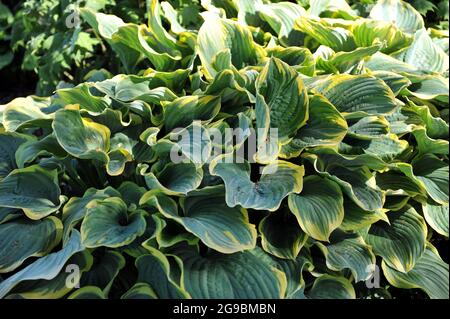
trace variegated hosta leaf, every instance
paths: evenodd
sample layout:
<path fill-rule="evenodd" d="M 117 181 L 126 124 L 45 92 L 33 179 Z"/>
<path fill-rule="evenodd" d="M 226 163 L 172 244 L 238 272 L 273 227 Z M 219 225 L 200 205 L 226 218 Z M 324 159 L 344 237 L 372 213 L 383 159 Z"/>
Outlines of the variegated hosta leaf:
<path fill-rule="evenodd" d="M 186 71 L 178 72 L 159 72 L 155 71 L 147 76 L 125 75 L 121 74 L 114 77 L 94 84 L 95 88 L 110 98 L 122 102 L 127 102 L 131 104 L 138 100 L 149 103 L 155 103 L 159 104 L 160 101 L 172 101 L 177 97 L 171 88 L 177 87 L 170 81 L 176 79 L 182 81 L 182 78 Z M 169 86 L 170 88 L 163 86 L 165 85 Z"/>
<path fill-rule="evenodd" d="M 149 4 L 149 26 L 132 24 L 127 24 L 121 19 L 113 15 L 108 15 L 101 13 L 96 13 L 92 10 L 85 8 L 80 10 L 83 18 L 96 30 L 98 34 L 104 38 L 119 56 L 123 64 L 129 68 L 133 68 L 138 61 L 141 54 L 148 58 L 155 67 L 159 70 L 164 70 L 173 68 L 181 58 L 175 39 L 164 30 L 161 24 L 160 13 L 160 6 L 158 1 L 152 0 Z"/>
<path fill-rule="evenodd" d="M 4 297 L 9 291 L 21 282 L 29 280 L 41 280 L 39 279 L 51 280 L 57 276 L 69 258 L 76 253 L 85 249 L 81 242 L 80 232 L 74 231 L 65 246 L 61 250 L 47 255 L 38 259 L 31 264 L 4 280 L 0 282 L 0 298 Z"/>
<path fill-rule="evenodd" d="M 392 171 L 389 171 L 381 173 L 377 173 L 376 178 L 377 185 L 382 189 L 393 194 L 403 195 L 407 195 L 412 197 L 420 195 L 424 195 L 424 190 L 418 185 L 412 182 L 411 179 L 405 176 L 398 172 Z"/>
<path fill-rule="evenodd" d="M 233 0 L 235 6 L 238 10 L 238 22 L 243 25 L 256 25 L 261 21 L 257 13 L 261 5 L 263 5 L 263 0 Z"/>
<path fill-rule="evenodd" d="M 421 74 L 422 72 L 415 67 L 411 65 L 389 55 L 384 54 L 380 52 L 377 52 L 370 58 L 368 60 L 365 64 L 366 67 L 372 71 L 389 71 L 399 73 L 405 72 L 414 74 L 416 73 Z"/>
<path fill-rule="evenodd" d="M 305 288 L 306 283 L 303 277 L 303 272 L 313 271 L 314 267 L 313 262 L 310 255 L 306 248 L 301 250 L 301 251 L 298 255 L 294 260 L 290 259 L 281 259 L 276 257 L 272 257 L 272 265 L 284 273 L 287 281 L 286 296 L 287 299 L 296 299 L 297 297 Z"/>
<path fill-rule="evenodd" d="M 313 285 L 311 289 L 306 293 L 306 297 L 312 299 L 356 299 L 356 294 L 354 288 L 349 280 L 343 277 L 336 277 L 328 275 L 322 275 L 315 280 Z"/>
<path fill-rule="evenodd" d="M 402 30 L 408 33 L 414 33 L 415 31 L 424 27 L 424 22 L 422 17 L 418 11 L 414 9 L 412 5 L 404 1 L 400 0 L 378 0 L 376 4 L 372 9 L 370 13 L 370 18 L 375 20 L 379 20 L 389 22 L 393 22 Z"/>
<path fill-rule="evenodd" d="M 45 137 L 38 141 L 33 140 L 29 140 L 18 147 L 15 153 L 15 161 L 19 168 L 24 168 L 26 165 L 31 163 L 38 158 L 42 156 L 50 157 L 53 156 L 60 158 L 67 156 L 67 152 L 60 146 L 54 134 Z"/>
<path fill-rule="evenodd" d="M 0 273 L 6 273 L 12 271 L 18 267 L 29 257 L 39 257 L 44 256 L 50 252 L 61 240 L 62 228 L 62 223 L 58 218 L 51 216 L 39 221 L 31 221 L 24 219 L 16 219 L 0 225 Z"/>
<path fill-rule="evenodd" d="M 92 95 L 87 84 L 82 84 L 73 88 L 61 89 L 57 91 L 58 96 L 65 105 L 74 104 L 78 104 L 82 110 L 83 109 L 93 112 L 99 113 L 108 108 L 108 103 L 106 99 Z"/>
<path fill-rule="evenodd" d="M 412 44 L 402 55 L 405 62 L 416 67 L 420 70 L 426 71 L 443 72 L 449 69 L 449 57 L 441 48 L 434 44 L 432 40 L 425 29 L 421 29 L 416 32 L 414 36 L 414 40 Z"/>
<path fill-rule="evenodd" d="M 314 154 L 305 154 L 305 157 L 312 162 L 316 170 L 322 175 L 327 177 L 338 184 L 342 189 L 344 193 L 363 209 L 369 211 L 379 211 L 383 206 L 385 195 L 378 187 L 374 177 L 367 167 L 380 168 L 386 167 L 381 160 L 369 154 L 345 157 L 341 155 L 336 156 L 335 151 L 321 150 Z"/>
<path fill-rule="evenodd" d="M 333 27 L 329 25 L 323 20 L 319 20 L 306 17 L 302 17 L 296 21 L 295 28 L 309 35 L 315 40 L 321 44 L 329 47 L 336 51 L 351 51 L 357 48 L 356 47 L 355 40 L 351 32 L 341 27 Z"/>
<path fill-rule="evenodd" d="M 303 149 L 308 147 L 323 146 L 336 146 L 342 141 L 346 134 L 348 129 L 347 123 L 340 113 L 336 109 L 336 108 L 323 97 L 319 95 L 315 95 L 310 99 L 309 106 L 309 118 L 305 126 L 299 129 L 293 139 L 287 144 L 283 145 L 280 156 L 287 158 L 298 156 Z"/>
<path fill-rule="evenodd" d="M 383 81 L 368 75 L 346 75 L 334 75 L 319 82 L 313 88 L 322 94 L 341 112 L 356 112 L 358 111 L 365 112 L 371 115 L 390 113 L 398 104 L 395 100 L 395 96 L 391 90 Z"/>
<path fill-rule="evenodd" d="M 258 182 L 253 182 L 250 178 L 250 166 L 248 162 L 240 163 L 234 163 L 229 161 L 233 159 L 233 154 L 216 157 L 210 165 L 210 173 L 215 176 L 219 176 L 225 182 L 226 196 L 226 202 L 228 206 L 233 207 L 237 205 L 247 208 L 274 211 L 279 208 L 282 200 L 291 193 L 301 193 L 304 173 L 304 167 L 283 161 L 277 161 L 265 166 L 261 172 L 261 176 Z"/>
<path fill-rule="evenodd" d="M 362 140 L 366 140 L 375 138 L 379 138 L 388 134 L 390 130 L 390 123 L 382 116 L 376 116 L 352 117 L 350 116 L 346 118 L 349 124 L 348 136 L 351 137 Z"/>
<path fill-rule="evenodd" d="M 309 76 L 313 76 L 314 74 L 315 65 L 313 56 L 310 50 L 306 48 L 300 47 L 291 46 L 286 48 L 279 46 L 273 46 L 275 47 L 266 48 L 267 53 L 269 57 L 273 57 L 277 58 L 295 68 L 299 72 Z"/>
<path fill-rule="evenodd" d="M 202 257 L 194 248 L 184 248 L 173 252 L 182 259 L 184 270 L 184 285 L 187 292 L 195 299 L 201 298 L 212 299 L 227 299 L 231 298 L 246 299 L 282 298 L 285 294 L 286 288 L 286 277 L 283 272 L 271 265 L 271 261 L 265 258 L 257 248 L 256 251 L 249 251 L 227 255 L 218 254 L 213 252 Z"/>
<path fill-rule="evenodd" d="M 170 263 L 167 257 L 159 251 L 151 247 L 147 247 L 151 254 L 144 255 L 136 259 L 135 263 L 138 270 L 138 274 L 137 283 L 147 283 L 154 292 L 157 297 L 163 299 L 189 299 L 190 295 L 184 288 L 184 283 L 182 282 L 183 274 L 181 273 L 181 278 L 176 279 L 175 274 L 180 271 L 180 267 L 181 265 Z"/>
<path fill-rule="evenodd" d="M 164 124 L 167 131 L 169 132 L 176 128 L 182 128 L 191 124 L 193 120 L 210 121 L 217 115 L 220 109 L 220 97 L 210 96 L 188 96 L 179 98 L 164 106 L 164 112 L 165 120 Z"/>
<path fill-rule="evenodd" d="M 399 50 L 408 46 L 412 43 L 412 37 L 398 29 L 395 25 L 391 23 L 373 20 L 368 20 L 362 19 L 353 25 L 352 30 L 357 45 L 363 47 L 367 47 L 372 45 L 379 40 L 383 45 L 381 52 L 389 54 Z"/>
<path fill-rule="evenodd" d="M 423 75 L 425 76 L 412 77 L 411 80 L 414 84 L 414 86 L 408 89 L 408 92 L 414 96 L 423 100 L 429 100 L 436 99 L 446 101 L 448 101 L 449 91 L 449 84 L 444 77 L 436 75 L 431 76 Z M 424 107 L 427 109 L 429 107 Z"/>
<path fill-rule="evenodd" d="M 256 231 L 255 226 L 249 223 L 246 209 L 236 207 L 232 208 L 227 206 L 224 201 L 223 187 L 212 187 L 201 190 L 192 192 L 181 202 L 182 212 L 178 212 L 177 203 L 168 197 L 150 191 L 141 198 L 141 203 L 155 206 L 164 217 L 174 220 L 180 224 L 189 232 L 193 234 L 201 240 L 204 244 L 213 249 L 228 254 L 233 253 L 254 248 L 256 243 Z"/>
<path fill-rule="evenodd" d="M 384 213 L 375 211 L 366 211 L 360 207 L 351 200 L 345 197 L 344 198 L 344 218 L 340 227 L 343 231 L 357 231 L 366 228 L 372 224 L 380 220 L 385 220 L 386 216 Z"/>
<path fill-rule="evenodd" d="M 191 162 L 199 166 L 210 160 L 212 145 L 211 139 L 206 127 L 204 127 L 199 121 L 195 121 L 190 125 L 183 129 L 173 131 L 163 138 L 158 140 L 151 148 L 161 157 L 169 156 L 172 162 L 176 163 L 187 162 Z"/>
<path fill-rule="evenodd" d="M 345 269 L 350 269 L 357 282 L 369 279 L 372 275 L 375 268 L 375 256 L 372 252 L 371 248 L 364 242 L 363 238 L 358 235 L 348 233 L 338 232 L 332 234 L 330 244 L 317 243 L 324 253 L 328 268 L 338 271 Z"/>
<path fill-rule="evenodd" d="M 428 154 L 416 159 L 412 163 L 415 177 L 421 182 L 422 182 L 430 197 L 435 201 L 442 204 L 448 204 L 449 200 L 449 190 L 448 186 L 449 176 L 449 168 L 447 164 L 431 154 Z"/>
<path fill-rule="evenodd" d="M 28 167 L 14 170 L 2 180 L 0 182 L 0 206 L 12 208 L 22 209 L 28 217 L 35 220 L 40 219 L 58 210 L 62 203 L 63 198 L 58 183 L 58 178 L 56 170 L 49 171 L 37 165 L 33 165 Z"/>
<path fill-rule="evenodd" d="M 449 204 L 440 205 L 435 203 L 431 201 L 429 201 L 422 205 L 422 209 L 424 214 L 425 219 L 430 227 L 437 232 L 442 235 L 448 238 L 449 236 Z"/>
<path fill-rule="evenodd" d="M 105 199 L 91 201 L 87 206 L 87 210 L 81 226 L 81 233 L 83 244 L 87 247 L 92 248 L 104 246 L 114 248 L 123 246 L 128 244 L 144 233 L 146 225 L 144 217 L 145 211 L 139 210 L 128 214 L 126 204 L 120 198 L 114 197 L 110 197 Z"/>
<path fill-rule="evenodd" d="M 146 172 L 147 168 L 147 165 L 142 165 L 140 172 L 144 177 L 147 186 L 151 189 L 158 189 L 168 195 L 185 195 L 189 192 L 196 189 L 200 184 L 203 177 L 203 170 L 192 163 L 180 163 L 176 164 L 172 163 L 168 163 L 160 172 Z"/>
<path fill-rule="evenodd" d="M 424 219 L 410 206 L 398 211 L 388 213 L 389 224 L 384 221 L 380 221 L 372 225 L 365 237 L 365 241 L 373 248 L 374 253 L 382 257 L 384 262 L 391 267 L 401 272 L 406 273 L 412 269 L 424 252 L 426 244 L 427 228 Z"/>
<path fill-rule="evenodd" d="M 27 135 L 16 133 L 0 133 L 0 181 L 10 173 L 14 169 L 18 168 L 16 161 L 15 154 L 19 147 L 27 141 L 34 142 L 36 141 L 33 138 Z"/>
<path fill-rule="evenodd" d="M 96 123 L 85 118 L 82 118 L 79 111 L 70 109 L 66 109 L 55 112 L 55 118 L 52 126 L 59 144 L 71 155 L 82 159 L 96 159 L 103 162 L 107 162 L 108 158 L 106 153 L 109 149 L 110 143 L 110 132 L 109 128 L 103 125 Z"/>
<path fill-rule="evenodd" d="M 80 276 L 81 276 L 92 267 L 93 261 L 92 256 L 88 250 L 83 250 L 83 251 L 76 253 L 70 257 L 62 268 L 62 270 L 53 278 L 49 280 L 44 279 L 30 280 L 22 281 L 16 285 L 6 297 L 10 299 L 55 299 L 62 298 L 75 288 L 75 286 L 81 282 L 79 276 L 70 277 L 74 268 L 74 264 L 78 267 Z"/>
<path fill-rule="evenodd" d="M 298 41 L 299 37 L 293 27 L 296 20 L 306 15 L 305 9 L 299 5 L 285 1 L 278 3 L 259 4 L 256 8 L 261 19 L 267 22 L 278 36 L 279 39 L 282 44 L 293 44 Z"/>
<path fill-rule="evenodd" d="M 314 239 L 328 241 L 330 235 L 341 223 L 344 217 L 343 202 L 343 198 L 341 190 L 338 184 L 328 179 L 317 176 L 309 176 L 304 179 L 304 186 L 303 191 L 299 194 L 293 194 L 289 195 L 289 208 L 296 218 L 303 231 Z"/>
<path fill-rule="evenodd" d="M 291 67 L 277 58 L 271 58 L 262 71 L 257 79 L 256 86 L 258 96 L 256 102 L 256 109 L 257 127 L 266 129 L 275 127 L 278 131 L 278 138 L 283 141 L 296 132 L 308 119 L 308 107 L 309 103 L 307 94 L 303 82 L 296 71 Z"/>
<path fill-rule="evenodd" d="M 64 227 L 63 239 L 63 243 L 66 243 L 69 238 L 71 232 L 76 224 L 80 222 L 84 217 L 87 211 L 87 207 L 90 202 L 94 200 L 101 200 L 106 199 L 110 197 L 120 197 L 120 193 L 111 187 L 108 187 L 102 190 L 98 190 L 94 188 L 89 188 L 81 198 L 77 197 L 72 197 L 65 205 L 63 209 L 62 220 Z"/>
<path fill-rule="evenodd" d="M 44 112 L 44 109 L 49 106 L 49 100 L 46 98 L 40 98 L 31 96 L 24 98 L 17 98 L 5 105 L 2 117 L 2 124 L 7 132 L 14 132 L 29 127 L 48 127 L 51 122 L 51 116 Z"/>
<path fill-rule="evenodd" d="M 215 63 L 219 53 L 227 52 L 230 60 L 228 67 L 233 66 L 240 69 L 246 65 L 252 65 L 256 64 L 258 53 L 257 45 L 252 40 L 252 35 L 248 29 L 231 20 L 222 19 L 216 16 L 208 16 L 199 31 L 198 36 L 198 53 L 206 74 L 209 78 L 213 78 L 217 73 L 224 68 L 215 67 Z"/>
<path fill-rule="evenodd" d="M 443 154 L 448 155 L 449 153 L 448 146 L 449 148 L 449 142 L 445 140 L 439 139 L 433 139 L 428 136 L 426 132 L 426 129 L 422 128 L 418 128 L 412 132 L 417 143 L 417 147 L 420 155 L 425 154 Z"/>
<path fill-rule="evenodd" d="M 409 145 L 407 141 L 398 139 L 396 135 L 392 134 L 388 134 L 380 137 L 368 140 L 358 141 L 353 144 L 355 148 L 360 148 L 364 153 L 369 154 L 376 156 L 386 162 L 390 162 L 403 153 L 407 149 Z"/>
<path fill-rule="evenodd" d="M 327 72 L 334 73 L 347 73 L 352 72 L 358 69 L 363 61 L 377 52 L 383 47 L 380 43 L 374 43 L 376 44 L 367 47 L 363 47 L 347 52 L 343 51 L 341 52 L 335 53 L 328 48 L 331 55 L 329 56 L 318 55 L 321 49 L 326 50 L 323 46 L 319 47 L 315 54 L 317 56 L 316 60 L 317 68 Z"/>
<path fill-rule="evenodd" d="M 401 272 L 391 267 L 385 262 L 382 263 L 383 272 L 389 282 L 396 287 L 409 289 L 414 288 L 419 288 L 425 291 L 431 299 L 449 299 L 449 265 L 443 261 L 434 247 L 429 244 L 422 255 L 417 261 L 414 267 L 406 273 Z"/>

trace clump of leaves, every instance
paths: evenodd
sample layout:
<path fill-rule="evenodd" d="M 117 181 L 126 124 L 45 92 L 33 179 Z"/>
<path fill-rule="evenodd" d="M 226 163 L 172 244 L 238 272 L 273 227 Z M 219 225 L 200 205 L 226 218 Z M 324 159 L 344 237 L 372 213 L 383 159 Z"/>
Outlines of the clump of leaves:
<path fill-rule="evenodd" d="M 114 70 L 90 70 L 85 82 L 60 88 L 50 97 L 27 96 L 0 106 L 0 274 L 0 297 L 17 298 L 389 298 L 400 287 L 415 296 L 417 287 L 429 298 L 449 298 L 449 267 L 434 244 L 448 238 L 448 103 L 448 32 L 426 27 L 422 16 L 414 7 L 400 0 L 379 0 L 363 18 L 345 1 L 311 1 L 305 6 L 291 2 L 253 0 L 203 1 L 187 10 L 182 1 L 161 2 L 147 1 L 147 23 L 128 23 L 117 16 L 82 7 L 80 16 L 105 47 L 105 54 L 115 56 L 125 74 L 115 74 Z M 213 138 L 213 131 L 240 130 L 241 140 Z M 80 270 L 79 289 L 67 282 L 67 268 Z M 198 11 L 197 21 L 185 21 L 184 10 Z M 375 272 L 382 276 L 381 287 L 370 289 Z M 268 152 L 249 151 L 255 141 Z M 173 161 L 174 151 L 183 161 Z M 203 138 L 197 140 L 189 138 L 197 133 Z M 277 140 L 269 132 L 278 129 Z"/>

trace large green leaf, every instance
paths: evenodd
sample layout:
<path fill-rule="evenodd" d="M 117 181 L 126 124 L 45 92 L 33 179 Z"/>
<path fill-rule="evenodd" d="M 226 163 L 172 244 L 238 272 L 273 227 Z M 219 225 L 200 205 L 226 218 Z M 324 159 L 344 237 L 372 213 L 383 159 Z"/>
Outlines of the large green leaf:
<path fill-rule="evenodd" d="M 425 29 L 421 29 L 416 32 L 414 36 L 414 40 L 412 44 L 402 55 L 405 62 L 421 70 L 431 72 L 429 71 L 441 72 L 441 73 L 449 69 L 449 57 L 441 48 L 435 45 Z"/>
<path fill-rule="evenodd" d="M 287 64 L 276 58 L 271 58 L 266 65 L 258 77 L 256 84 L 258 96 L 256 103 L 256 109 L 257 127 L 267 129 L 267 124 L 271 128 L 276 128 L 278 131 L 278 138 L 283 141 L 298 130 L 305 123 L 308 118 L 308 97 L 303 82 L 296 71 Z M 267 114 L 266 116 L 258 115 L 260 114 Z M 263 119 L 263 121 L 258 121 L 258 119 Z"/>
<path fill-rule="evenodd" d="M 343 75 L 333 75 L 317 83 L 313 88 L 322 94 L 341 112 L 353 112 L 360 111 L 375 115 L 389 113 L 399 104 L 395 100 L 395 96 L 389 87 L 381 80 L 369 75 Z"/>
<path fill-rule="evenodd" d="M 448 204 L 449 198 L 449 190 L 448 186 L 449 174 L 449 168 L 447 164 L 431 154 L 427 154 L 419 158 L 416 158 L 412 163 L 414 173 L 416 178 L 423 183 L 424 187 L 431 198 L 435 201 L 442 204 Z"/>
<path fill-rule="evenodd" d="M 144 233 L 146 225 L 143 211 L 138 210 L 130 214 L 127 213 L 127 206 L 120 198 L 114 197 L 110 197 L 105 199 L 91 201 L 87 206 L 87 210 L 81 226 L 81 235 L 83 240 L 83 244 L 87 247 L 92 248 L 104 246 L 114 248 L 123 246 L 128 244 Z"/>
<path fill-rule="evenodd" d="M 177 128 L 183 128 L 191 124 L 195 120 L 210 121 L 217 115 L 220 109 L 220 97 L 210 96 L 184 96 L 186 97 L 181 97 L 164 106 L 164 112 L 165 120 L 164 124 L 167 131 L 170 131 Z"/>
<path fill-rule="evenodd" d="M 345 194 L 355 202 L 359 206 L 363 209 L 369 211 L 377 211 L 381 209 L 385 200 L 385 195 L 376 184 L 375 178 L 368 168 L 371 167 L 374 169 L 383 169 L 386 165 L 377 158 L 369 154 L 354 156 L 348 156 L 336 155 L 335 151 L 328 149 L 317 150 L 316 154 L 305 154 L 304 156 L 313 163 L 314 167 L 320 174 L 329 178 L 339 184 Z"/>
<path fill-rule="evenodd" d="M 313 287 L 307 292 L 306 296 L 311 299 L 355 299 L 356 295 L 355 291 L 352 285 L 349 280 L 343 277 L 336 277 L 328 275 L 322 275 L 314 281 Z"/>
<path fill-rule="evenodd" d="M 293 27 L 296 20 L 306 15 L 305 9 L 299 5 L 285 1 L 287 2 L 261 4 L 255 7 L 262 20 L 266 21 L 276 33 L 281 43 L 286 45 L 293 44 L 298 41 L 299 37 Z"/>
<path fill-rule="evenodd" d="M 416 11 L 412 5 L 408 3 L 401 0 L 378 0 L 376 4 L 372 9 L 370 13 L 370 18 L 375 20 L 379 20 L 389 22 L 393 22 L 402 30 L 409 33 L 414 33 L 415 31 L 424 27 L 424 22 L 422 17 L 418 11 Z"/>
<path fill-rule="evenodd" d="M 380 21 L 361 19 L 352 26 L 352 32 L 355 38 L 355 41 L 358 46 L 365 47 L 372 46 L 375 42 L 379 41 L 383 42 L 382 52 L 389 54 L 409 46 L 412 42 L 412 37 L 406 34 L 400 30 L 392 23 Z"/>
<path fill-rule="evenodd" d="M 414 267 L 409 272 L 404 273 L 390 267 L 387 263 L 383 262 L 382 265 L 383 271 L 386 278 L 392 285 L 396 287 L 409 289 L 414 288 L 419 288 L 423 290 L 433 299 L 449 299 L 449 265 L 442 260 L 435 248 L 430 245 L 428 245 L 421 258 L 416 263 Z"/>
<path fill-rule="evenodd" d="M 355 40 L 353 36 L 350 31 L 341 27 L 334 27 L 330 25 L 324 20 L 314 19 L 306 17 L 302 17 L 296 21 L 295 28 L 307 34 L 313 38 L 321 44 L 329 47 L 336 51 L 351 51 L 356 49 L 356 45 Z"/>
<path fill-rule="evenodd" d="M 343 231 L 357 231 L 366 228 L 377 221 L 386 219 L 386 217 L 383 213 L 375 211 L 366 211 L 357 205 L 351 200 L 347 198 L 344 198 L 344 218 L 340 227 Z"/>
<path fill-rule="evenodd" d="M 430 226 L 437 232 L 442 235 L 449 237 L 449 205 L 439 205 L 431 201 L 429 201 L 422 205 L 422 209 L 424 214 L 425 219 Z"/>
<path fill-rule="evenodd" d="M 252 65 L 256 64 L 259 53 L 257 46 L 253 41 L 250 31 L 244 26 L 239 25 L 237 22 L 220 18 L 214 15 L 210 15 L 202 25 L 198 34 L 198 53 L 203 65 L 205 73 L 209 78 L 213 78 L 223 68 L 218 68 L 214 67 L 215 61 L 219 53 L 229 52 L 230 63 L 238 69 L 242 68 L 248 64 Z"/>
<path fill-rule="evenodd" d="M 186 289 L 193 298 L 220 299 L 228 299 L 232 298 L 243 299 L 256 299 L 281 298 L 284 296 L 286 287 L 286 277 L 281 271 L 271 266 L 271 262 L 266 259 L 258 250 L 255 252 L 241 252 L 229 255 L 218 254 L 213 252 L 209 253 L 205 256 L 201 256 L 195 249 L 189 248 L 175 250 L 174 253 L 182 259 L 184 270 L 184 284 Z"/>
<path fill-rule="evenodd" d="M 158 189 L 168 195 L 185 195 L 189 192 L 196 189 L 200 184 L 203 177 L 203 170 L 192 163 L 180 163 L 176 164 L 172 163 L 168 163 L 160 172 L 146 172 L 147 166 L 142 164 L 140 172 L 144 177 L 147 185 L 150 189 Z M 155 168 L 156 166 L 151 167 Z"/>
<path fill-rule="evenodd" d="M 65 266 L 55 277 L 49 280 L 45 279 L 29 280 L 22 281 L 13 288 L 6 298 L 15 299 L 55 299 L 62 298 L 75 288 L 80 281 L 80 277 L 92 266 L 93 261 L 92 256 L 86 249 L 82 251 L 74 254 L 66 261 Z M 76 272 L 75 264 L 78 268 L 80 276 Z"/>
<path fill-rule="evenodd" d="M 63 158 L 68 155 L 65 150 L 60 146 L 54 134 L 50 134 L 43 138 L 38 141 L 30 140 L 20 145 L 16 151 L 15 156 L 15 160 L 19 169 L 24 167 L 35 160 L 39 157 L 44 156 L 49 157 L 54 156 L 59 158 Z"/>
<path fill-rule="evenodd" d="M 287 282 L 286 295 L 285 297 L 289 299 L 296 299 L 298 294 L 302 292 L 305 288 L 306 284 L 306 280 L 303 276 L 303 272 L 311 272 L 314 268 L 311 257 L 308 250 L 305 248 L 303 248 L 295 259 L 281 259 L 276 257 L 272 257 L 272 265 L 284 273 L 286 277 Z"/>
<path fill-rule="evenodd" d="M 110 131 L 108 127 L 102 125 L 81 117 L 80 112 L 76 110 L 66 109 L 55 112 L 55 118 L 52 126 L 59 144 L 71 155 L 82 159 L 96 159 L 106 163 L 108 159 L 106 152 L 109 150 L 110 140 Z"/>
<path fill-rule="evenodd" d="M 4 297 L 9 291 L 22 281 L 43 279 L 50 280 L 56 277 L 62 269 L 68 259 L 76 253 L 82 251 L 84 247 L 81 242 L 81 237 L 78 231 L 74 231 L 67 243 L 61 250 L 50 254 L 40 258 L 21 270 L 15 273 L 6 279 L 0 282 L 0 298 Z"/>
<path fill-rule="evenodd" d="M 90 87 L 84 83 L 76 87 L 72 88 L 61 89 L 57 91 L 58 96 L 65 105 L 70 104 L 78 104 L 82 110 L 83 109 L 93 112 L 101 112 L 107 108 L 108 108 L 108 102 L 103 98 L 92 95 L 90 91 Z"/>
<path fill-rule="evenodd" d="M 328 241 L 330 235 L 341 223 L 344 217 L 343 198 L 340 187 L 333 181 L 317 176 L 309 176 L 304 179 L 304 184 L 303 191 L 299 194 L 293 194 L 289 195 L 289 207 L 291 211 L 296 217 L 299 224 L 305 233 L 315 239 L 319 240 Z"/>
<path fill-rule="evenodd" d="M 247 210 L 236 207 L 232 208 L 227 206 L 224 201 L 223 187 L 212 187 L 201 190 L 192 192 L 182 200 L 182 212 L 178 211 L 176 202 L 167 197 L 150 192 L 144 195 L 140 202 L 157 207 L 159 211 L 164 217 L 175 220 L 183 226 L 186 230 L 199 238 L 204 244 L 213 249 L 228 254 L 233 253 L 254 248 L 256 243 L 256 231 L 255 226 L 249 223 L 248 219 Z"/>
<path fill-rule="evenodd" d="M 7 177 L 0 181 L 0 206 L 14 208 L 22 209 L 28 217 L 35 220 L 40 219 L 58 210 L 62 203 L 63 198 L 58 183 L 58 178 L 56 170 L 49 171 L 37 165 L 33 165 L 26 168 L 18 169 L 13 170 Z"/>
<path fill-rule="evenodd" d="M 29 257 L 41 257 L 47 254 L 60 242 L 62 233 L 62 223 L 58 218 L 51 216 L 39 221 L 30 221 L 26 219 L 20 219 L 11 221 L 0 225 L 0 273 L 10 272 L 17 268 Z"/>
<path fill-rule="evenodd" d="M 381 256 L 386 264 L 395 269 L 401 272 L 406 273 L 411 270 L 424 252 L 426 244 L 427 228 L 424 219 L 411 207 L 406 207 L 399 211 L 389 213 L 389 224 L 383 221 L 377 222 L 371 226 L 365 238 L 366 242 L 372 246 L 374 253 Z"/>
<path fill-rule="evenodd" d="M 250 166 L 248 162 L 240 163 L 228 162 L 229 159 L 233 160 L 233 154 L 217 157 L 210 165 L 210 173 L 215 176 L 219 176 L 224 180 L 226 191 L 226 202 L 228 206 L 233 207 L 237 205 L 247 208 L 274 211 L 278 209 L 283 199 L 291 193 L 299 193 L 302 189 L 304 171 L 304 167 L 283 161 L 277 161 L 265 166 L 261 173 L 261 177 L 258 182 L 253 182 L 250 178 Z"/>
<path fill-rule="evenodd" d="M 348 129 L 347 123 L 340 113 L 336 109 L 327 99 L 319 95 L 315 95 L 310 99 L 309 108 L 309 118 L 305 126 L 298 130 L 297 133 L 289 143 L 283 146 L 280 155 L 287 158 L 298 156 L 304 148 L 320 146 L 336 146 L 342 141 L 346 134 Z"/>
<path fill-rule="evenodd" d="M 105 199 L 111 197 L 120 197 L 120 193 L 111 187 L 108 187 L 102 190 L 98 190 L 94 188 L 90 188 L 84 193 L 83 197 L 74 197 L 70 198 L 68 202 L 64 206 L 62 214 L 62 221 L 64 226 L 63 241 L 65 244 L 69 238 L 71 232 L 75 225 L 83 219 L 87 211 L 87 207 L 90 202 L 94 200 L 100 200 Z"/>
<path fill-rule="evenodd" d="M 147 248 L 150 252 L 150 254 L 144 255 L 136 259 L 135 263 L 138 270 L 138 276 L 137 281 L 140 283 L 147 283 L 153 290 L 156 295 L 157 296 L 162 299 L 186 299 L 190 298 L 189 293 L 185 291 L 183 283 L 175 280 L 172 274 L 176 272 L 176 269 L 172 269 L 168 258 L 161 252 L 153 248 Z M 181 280 L 183 277 L 181 274 Z M 176 265 L 178 269 L 178 265 Z"/>
<path fill-rule="evenodd" d="M 32 96 L 24 98 L 20 97 L 13 100 L 7 104 L 5 106 L 2 117 L 2 124 L 7 132 L 14 132 L 29 127 L 44 127 L 48 126 L 51 120 L 51 116 L 47 114 L 42 110 L 48 106 L 48 102 L 47 98 L 40 98 Z"/>
<path fill-rule="evenodd" d="M 35 142 L 33 138 L 32 138 L 27 135 L 16 133 L 0 133 L 0 181 L 5 177 L 13 170 L 17 168 L 16 160 L 15 155 L 18 148 L 24 143 L 28 141 Z"/>
<path fill-rule="evenodd" d="M 333 233 L 329 244 L 325 245 L 321 243 L 317 243 L 324 253 L 326 258 L 327 267 L 333 270 L 338 271 L 345 269 L 350 269 L 357 282 L 369 279 L 372 275 L 375 268 L 375 256 L 370 248 L 359 235 L 348 233 L 339 232 Z"/>

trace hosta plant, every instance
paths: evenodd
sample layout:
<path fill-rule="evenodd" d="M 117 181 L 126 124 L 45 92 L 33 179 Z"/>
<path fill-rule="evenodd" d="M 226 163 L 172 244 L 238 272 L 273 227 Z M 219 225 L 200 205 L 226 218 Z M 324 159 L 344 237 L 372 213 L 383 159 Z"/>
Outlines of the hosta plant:
<path fill-rule="evenodd" d="M 132 299 L 177 298 L 343 298 L 449 298 L 448 238 L 449 234 L 448 107 L 448 30 L 427 27 L 422 16 L 411 4 L 400 0 L 379 0 L 364 13 L 353 2 L 316 0 L 292 2 L 253 0 L 207 1 L 147 1 L 145 21 L 136 22 L 84 6 L 77 9 L 89 35 L 104 47 L 104 57 L 113 57 L 118 65 L 114 70 L 91 70 L 83 83 L 66 84 L 47 97 L 19 97 L 0 107 L 0 298 L 113 298 Z"/>

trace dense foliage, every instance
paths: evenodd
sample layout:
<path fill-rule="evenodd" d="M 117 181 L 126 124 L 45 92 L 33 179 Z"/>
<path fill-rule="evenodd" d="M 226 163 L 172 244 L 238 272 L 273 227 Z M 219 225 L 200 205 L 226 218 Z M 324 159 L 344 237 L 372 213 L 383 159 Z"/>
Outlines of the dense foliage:
<path fill-rule="evenodd" d="M 448 116 L 449 112 L 448 1 L 402 0 L 322 0 L 274 1 L 262 0 L 152 0 L 6 1 L 0 2 L 0 75 L 2 79 L 0 114 L 0 298 L 345 298 L 449 298 L 448 236 L 449 226 Z"/>

